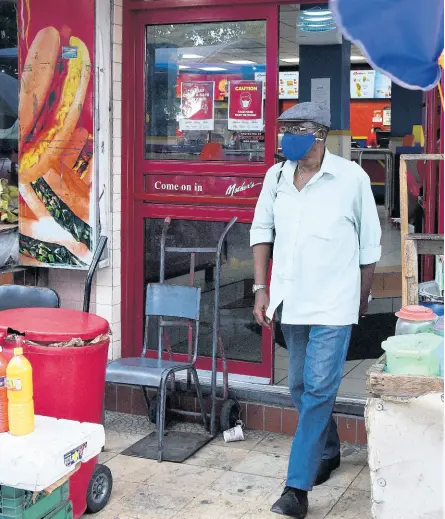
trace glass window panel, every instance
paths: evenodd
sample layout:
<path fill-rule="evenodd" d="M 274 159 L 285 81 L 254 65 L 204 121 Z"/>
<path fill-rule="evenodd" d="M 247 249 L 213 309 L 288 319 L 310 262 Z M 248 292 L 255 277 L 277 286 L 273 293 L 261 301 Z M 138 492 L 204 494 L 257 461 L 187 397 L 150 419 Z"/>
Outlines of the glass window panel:
<path fill-rule="evenodd" d="M 253 267 L 252 254 L 249 245 L 249 234 L 250 224 L 236 224 L 229 233 L 223 247 L 220 296 L 221 302 L 221 335 L 227 357 L 231 359 L 253 362 L 261 362 L 261 328 L 254 323 L 253 314 L 254 298 L 251 291 L 253 283 Z M 200 334 L 198 355 L 211 357 L 215 285 L 214 282 L 215 254 L 196 254 L 196 264 L 195 285 L 202 288 Z M 188 247 L 215 247 L 226 223 L 218 222 L 172 220 L 167 237 L 167 246 Z M 163 220 L 159 219 L 145 219 L 145 282 L 157 282 L 159 278 L 160 242 Z M 190 255 L 186 254 L 166 253 L 166 278 L 168 283 L 184 285 L 189 285 Z M 168 340 L 174 353 L 187 353 L 187 329 L 174 328 L 167 330 Z M 150 326 L 150 349 L 157 350 L 156 325 Z"/>
<path fill-rule="evenodd" d="M 146 26 L 146 65 L 145 158 L 159 160 L 216 161 L 264 161 L 264 96 L 266 49 L 266 21 L 248 21 L 244 22 L 224 22 Z M 235 92 L 235 81 L 242 81 L 239 86 L 248 90 L 237 97 L 233 93 L 231 103 L 232 109 L 229 115 L 229 91 Z"/>
<path fill-rule="evenodd" d="M 18 118 L 18 63 L 17 40 L 18 35 L 16 1 L 0 1 L 0 178 L 7 179 L 10 185 L 17 186 Z"/>

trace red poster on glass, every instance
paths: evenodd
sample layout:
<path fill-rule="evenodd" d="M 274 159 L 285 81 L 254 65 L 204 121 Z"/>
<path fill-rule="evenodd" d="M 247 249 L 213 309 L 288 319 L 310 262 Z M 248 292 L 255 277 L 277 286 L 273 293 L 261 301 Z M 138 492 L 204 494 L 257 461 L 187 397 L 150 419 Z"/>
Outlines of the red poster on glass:
<path fill-rule="evenodd" d="M 194 82 L 185 82 L 181 83 L 181 117 L 179 121 L 179 126 L 181 131 L 194 130 L 214 131 L 214 93 L 215 83 L 212 81 L 196 81 Z"/>
<path fill-rule="evenodd" d="M 230 81 L 229 90 L 229 115 L 228 126 L 229 130 L 250 131 L 263 131 L 263 83 L 260 81 L 251 81 L 243 80 L 241 81 Z"/>

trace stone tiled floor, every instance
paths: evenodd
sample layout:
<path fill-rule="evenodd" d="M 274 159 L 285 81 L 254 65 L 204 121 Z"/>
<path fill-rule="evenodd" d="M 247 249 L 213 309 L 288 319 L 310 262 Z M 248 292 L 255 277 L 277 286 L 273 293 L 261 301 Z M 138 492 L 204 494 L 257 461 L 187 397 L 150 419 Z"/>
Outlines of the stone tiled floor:
<path fill-rule="evenodd" d="M 143 417 L 109 413 L 106 417 L 106 450 L 101 455 L 101 462 L 107 464 L 113 473 L 114 487 L 110 503 L 96 518 L 102 519 L 270 519 L 279 517 L 269 511 L 271 505 L 280 493 L 284 483 L 291 437 L 250 430 L 245 431 L 246 441 L 226 444 L 221 437 L 215 439 L 183 464 L 162 463 L 124 456 L 119 453 L 153 430 L 153 426 Z M 366 464 L 367 454 L 365 448 L 346 444 L 342 446 L 343 463 L 341 467 L 326 484 L 316 488 L 310 495 L 310 508 L 309 519 L 370 519 L 370 481 Z M 177 430 L 196 430 L 201 426 L 193 424 L 176 424 L 171 427 Z"/>

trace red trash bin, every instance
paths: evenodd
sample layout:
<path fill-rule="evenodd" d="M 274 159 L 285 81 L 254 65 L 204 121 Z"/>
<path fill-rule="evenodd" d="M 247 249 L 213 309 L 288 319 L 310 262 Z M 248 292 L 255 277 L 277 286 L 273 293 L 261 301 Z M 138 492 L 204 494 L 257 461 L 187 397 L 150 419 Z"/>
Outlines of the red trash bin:
<path fill-rule="evenodd" d="M 0 331 L 11 333 L 15 331 L 24 335 L 24 339 L 37 344 L 23 344 L 25 355 L 31 363 L 33 371 L 35 414 L 90 423 L 102 423 L 106 368 L 107 364 L 109 340 L 109 325 L 106 320 L 96 315 L 74 310 L 55 308 L 22 308 L 10 310 L 0 311 Z M 78 518 L 86 511 L 88 487 L 97 463 L 97 457 L 82 466 L 70 479 L 70 498 L 73 504 L 74 519 Z M 102 335 L 103 339 L 95 344 L 77 347 L 47 347 L 50 343 L 67 342 L 74 338 L 90 341 Z M 4 353 L 8 358 L 12 357 L 15 343 L 4 340 Z"/>

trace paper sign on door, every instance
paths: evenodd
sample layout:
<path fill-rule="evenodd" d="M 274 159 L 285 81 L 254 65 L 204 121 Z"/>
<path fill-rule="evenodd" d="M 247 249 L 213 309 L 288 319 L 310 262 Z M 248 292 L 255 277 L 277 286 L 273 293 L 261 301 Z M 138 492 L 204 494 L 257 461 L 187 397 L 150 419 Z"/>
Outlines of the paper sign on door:
<path fill-rule="evenodd" d="M 196 81 L 194 82 L 181 82 L 181 115 L 179 121 L 179 127 L 181 131 L 194 130 L 214 131 L 214 96 L 215 82 L 209 81 Z"/>
<path fill-rule="evenodd" d="M 259 81 L 252 81 L 243 80 L 239 81 L 231 81 L 229 87 L 229 112 L 228 129 L 242 131 L 263 131 L 263 82 Z"/>

